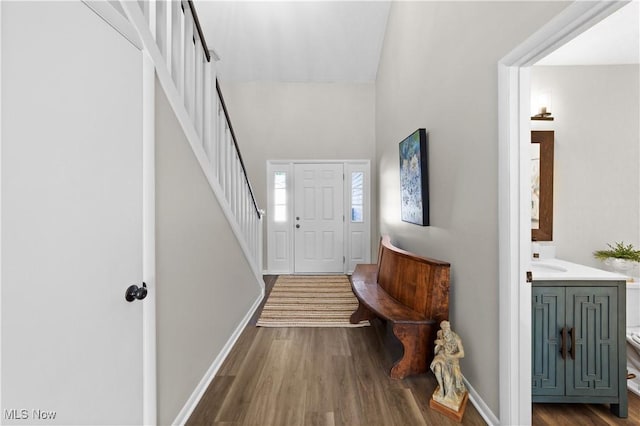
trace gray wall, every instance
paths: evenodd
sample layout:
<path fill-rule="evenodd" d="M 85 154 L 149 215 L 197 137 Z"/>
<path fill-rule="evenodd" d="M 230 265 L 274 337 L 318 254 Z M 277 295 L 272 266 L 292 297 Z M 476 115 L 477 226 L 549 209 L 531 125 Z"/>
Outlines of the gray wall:
<path fill-rule="evenodd" d="M 536 129 L 555 130 L 554 193 L 554 239 L 558 258 L 605 269 L 603 264 L 592 256 L 593 251 L 606 248 L 606 244 L 621 241 L 638 246 L 640 238 L 640 116 L 639 80 L 640 70 L 638 65 L 612 65 L 608 66 L 554 66 L 532 67 L 532 97 L 541 92 L 551 92 L 552 111 L 555 118 L 554 122 L 534 122 Z"/>
<path fill-rule="evenodd" d="M 376 147 L 379 172 L 379 203 L 380 231 L 390 235 L 394 243 L 407 250 L 452 262 L 450 317 L 453 329 L 463 338 L 466 356 L 461 364 L 463 373 L 495 414 L 499 408 L 498 381 L 498 195 L 498 148 L 497 61 L 565 7 L 568 3 L 482 2 L 393 2 L 391 9 L 376 86 Z M 423 228 L 400 221 L 398 143 L 420 126 L 429 131 L 429 162 L 431 226 Z"/>
<path fill-rule="evenodd" d="M 372 164 L 372 178 L 375 174 L 375 85 L 370 83 L 297 83 L 256 82 L 242 83 L 221 82 L 221 86 L 231 119 L 259 206 L 268 210 L 265 181 L 267 160 L 346 159 L 370 159 Z M 377 248 L 377 238 L 372 234 L 372 238 Z M 265 233 L 265 255 L 267 238 Z M 372 224 L 377 220 L 374 214 Z M 377 202 L 373 198 L 372 207 Z M 375 187 L 375 178 L 371 187 Z"/>
<path fill-rule="evenodd" d="M 156 213 L 157 287 L 157 352 L 158 424 L 171 424 L 212 363 L 261 292 L 259 285 L 177 121 L 161 87 L 156 81 Z"/>

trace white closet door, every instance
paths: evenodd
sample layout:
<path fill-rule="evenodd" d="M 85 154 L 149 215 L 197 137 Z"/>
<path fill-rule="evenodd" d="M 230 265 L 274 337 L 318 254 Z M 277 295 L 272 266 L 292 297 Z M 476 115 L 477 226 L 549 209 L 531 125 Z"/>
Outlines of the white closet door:
<path fill-rule="evenodd" d="M 142 53 L 81 2 L 2 2 L 2 188 L 2 261 L 2 397 L 3 421 L 8 424 L 112 424 L 141 424 L 143 420 L 142 363 L 142 301 L 125 302 L 125 291 L 131 284 L 142 285 Z"/>

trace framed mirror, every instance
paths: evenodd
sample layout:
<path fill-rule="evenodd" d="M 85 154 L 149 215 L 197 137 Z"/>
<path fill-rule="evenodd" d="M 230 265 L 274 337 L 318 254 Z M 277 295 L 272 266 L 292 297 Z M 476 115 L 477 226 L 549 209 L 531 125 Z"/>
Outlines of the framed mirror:
<path fill-rule="evenodd" d="M 531 131 L 531 167 L 532 175 L 531 190 L 532 194 L 531 201 L 531 217 L 532 241 L 551 241 L 553 234 L 553 181 L 554 159 L 554 131 Z"/>

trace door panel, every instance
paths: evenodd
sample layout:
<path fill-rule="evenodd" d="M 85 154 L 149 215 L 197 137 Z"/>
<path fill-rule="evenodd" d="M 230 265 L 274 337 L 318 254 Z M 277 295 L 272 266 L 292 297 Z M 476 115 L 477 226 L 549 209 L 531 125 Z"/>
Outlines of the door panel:
<path fill-rule="evenodd" d="M 127 303 L 124 298 L 125 288 L 142 280 L 142 55 L 137 49 L 81 2 L 3 2 L 2 6 L 2 311 L 2 409 L 26 409 L 26 420 L 21 412 L 3 419 L 6 423 L 31 424 L 41 422 L 43 411 L 49 424 L 142 424 L 142 302 Z"/>
<path fill-rule="evenodd" d="M 347 193 L 345 198 L 347 205 L 346 231 L 347 245 L 348 252 L 346 257 L 347 259 L 346 272 L 352 272 L 357 264 L 371 262 L 371 243 L 370 230 L 371 226 L 370 211 L 370 200 L 369 167 L 368 163 L 351 163 L 345 165 L 345 179 L 347 183 L 345 186 Z"/>
<path fill-rule="evenodd" d="M 288 274 L 292 272 L 293 264 L 293 240 L 292 236 L 294 220 L 292 216 L 293 208 L 291 201 L 293 197 L 292 184 L 293 180 L 292 167 L 288 164 L 277 164 L 267 163 L 267 191 L 268 203 L 266 219 L 267 223 L 267 268 L 270 273 L 279 274 Z"/>
<path fill-rule="evenodd" d="M 617 289 L 612 287 L 567 287 L 566 292 L 567 326 L 573 329 L 575 344 L 575 359 L 568 369 L 567 374 L 567 395 L 578 396 L 618 396 L 618 368 L 617 335 L 618 331 L 616 317 L 610 314 L 617 312 Z"/>
<path fill-rule="evenodd" d="M 295 204 L 294 209 L 295 223 L 295 249 L 294 260 L 296 273 L 340 273 L 344 271 L 343 260 L 343 164 L 296 164 L 294 168 L 295 180 Z"/>
<path fill-rule="evenodd" d="M 560 354 L 561 344 L 560 330 L 564 325 L 565 312 L 563 287 L 532 287 L 532 296 L 532 395 L 565 395 L 565 364 Z"/>

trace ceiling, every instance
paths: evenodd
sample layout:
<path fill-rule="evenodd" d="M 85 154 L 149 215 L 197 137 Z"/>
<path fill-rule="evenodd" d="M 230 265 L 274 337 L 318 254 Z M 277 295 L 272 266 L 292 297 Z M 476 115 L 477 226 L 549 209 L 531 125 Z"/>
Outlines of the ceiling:
<path fill-rule="evenodd" d="M 390 5 L 388 1 L 213 1 L 200 0 L 195 2 L 202 28 L 209 47 L 214 49 L 220 60 L 217 64 L 221 79 L 228 81 L 338 82 L 370 82 L 375 81 Z"/>
<path fill-rule="evenodd" d="M 227 81 L 330 82 L 371 82 L 375 80 L 391 3 L 389 0 L 359 1 L 336 1 L 332 0 L 302 1 L 227 1 L 195 0 L 196 6 L 207 43 L 221 59 L 217 65 L 221 79 Z M 540 61 L 535 65 L 571 65 L 638 64 L 640 55 L 639 1 L 635 0 Z"/>
<path fill-rule="evenodd" d="M 620 64 L 638 64 L 640 60 L 640 2 L 636 1 L 621 8 L 577 37 L 539 61 L 535 65 L 597 65 Z"/>

